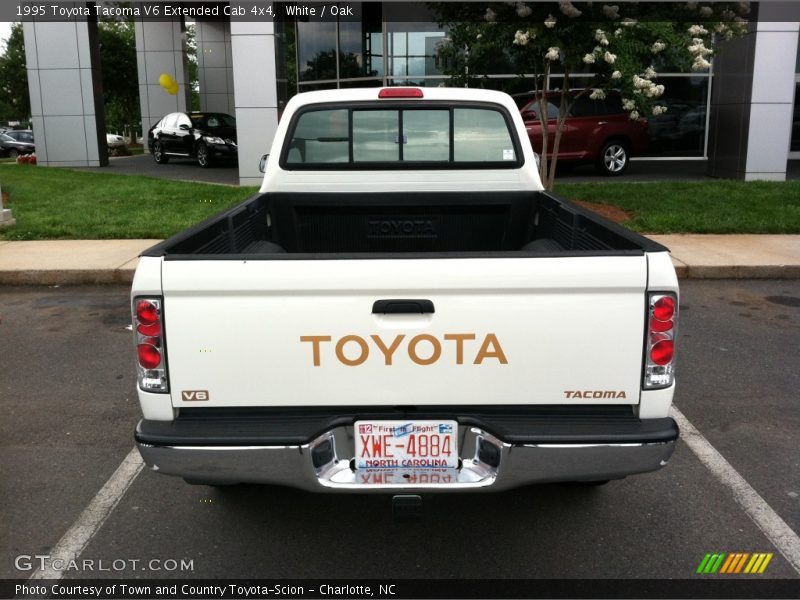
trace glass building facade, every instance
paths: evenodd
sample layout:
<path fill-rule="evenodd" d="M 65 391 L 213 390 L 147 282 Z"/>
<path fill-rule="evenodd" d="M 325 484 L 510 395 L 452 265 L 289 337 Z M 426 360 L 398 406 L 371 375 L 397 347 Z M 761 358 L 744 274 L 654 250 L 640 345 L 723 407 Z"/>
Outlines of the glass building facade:
<path fill-rule="evenodd" d="M 403 4 L 365 2 L 352 4 L 355 15 L 335 22 L 298 18 L 295 22 L 285 22 L 280 37 L 286 43 L 282 51 L 286 56 L 287 72 L 284 87 L 279 73 L 280 100 L 285 101 L 295 93 L 316 90 L 356 87 L 401 86 L 437 86 L 446 84 L 448 78 L 442 70 L 443 61 L 438 51 L 446 35 L 423 6 L 413 7 Z M 665 84 L 666 92 L 661 102 L 669 108 L 666 114 L 648 117 L 651 143 L 643 158 L 673 158 L 702 159 L 707 157 L 708 117 L 713 73 L 680 73 L 666 65 L 654 65 L 659 73 L 658 82 Z M 534 87 L 524 78 L 501 66 L 479 82 L 482 87 L 500 90 L 512 94 L 524 94 Z M 800 150 L 800 136 L 796 132 L 798 107 L 796 103 L 792 150 Z M 558 89 L 562 78 L 556 73 L 551 75 L 550 89 Z M 573 74 L 572 85 L 579 85 L 581 74 Z"/>

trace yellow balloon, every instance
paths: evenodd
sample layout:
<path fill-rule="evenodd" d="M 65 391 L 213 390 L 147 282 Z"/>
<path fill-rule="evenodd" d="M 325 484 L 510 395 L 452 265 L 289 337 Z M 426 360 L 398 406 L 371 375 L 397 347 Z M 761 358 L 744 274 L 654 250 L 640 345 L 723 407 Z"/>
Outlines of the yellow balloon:
<path fill-rule="evenodd" d="M 172 85 L 167 88 L 167 92 L 171 95 L 177 95 L 177 94 L 179 90 L 179 86 L 177 82 L 173 82 L 173 85 Z"/>
<path fill-rule="evenodd" d="M 166 73 L 162 73 L 159 78 L 159 84 L 167 90 L 171 87 L 176 83 L 173 77 Z"/>

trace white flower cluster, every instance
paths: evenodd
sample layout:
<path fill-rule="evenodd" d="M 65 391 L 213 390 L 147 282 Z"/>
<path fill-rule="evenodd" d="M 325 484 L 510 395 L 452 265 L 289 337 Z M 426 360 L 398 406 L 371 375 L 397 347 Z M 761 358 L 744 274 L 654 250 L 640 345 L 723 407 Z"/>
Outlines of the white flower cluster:
<path fill-rule="evenodd" d="M 623 29 L 621 28 L 617 28 L 614 32 L 614 36 L 616 37 L 620 36 L 623 32 Z"/>
<path fill-rule="evenodd" d="M 634 101 L 630 99 L 623 98 L 622 103 L 623 109 L 627 111 L 631 111 L 631 110 L 635 109 L 636 105 Z"/>
<path fill-rule="evenodd" d="M 657 73 L 656 72 L 652 66 L 650 66 L 645 70 L 644 75 L 644 77 L 648 79 L 652 79 L 656 77 Z"/>
<path fill-rule="evenodd" d="M 532 9 L 526 4 L 522 2 L 518 2 L 516 5 L 516 11 L 517 15 L 521 18 L 526 18 L 532 14 Z"/>
<path fill-rule="evenodd" d="M 653 107 L 652 112 L 654 116 L 658 116 L 667 112 L 667 107 L 662 105 L 658 105 Z"/>
<path fill-rule="evenodd" d="M 583 62 L 586 64 L 594 64 L 595 62 L 595 57 L 593 53 L 586 53 L 583 58 Z"/>
<path fill-rule="evenodd" d="M 593 100 L 601 100 L 606 98 L 606 94 L 603 90 L 598 88 L 594 88 L 591 93 L 590 92 L 589 98 Z"/>
<path fill-rule="evenodd" d="M 619 79 L 622 77 L 622 73 L 618 70 L 616 70 L 611 74 L 611 78 L 614 79 Z"/>
<path fill-rule="evenodd" d="M 634 19 L 628 18 L 626 18 L 621 21 L 621 25 L 625 27 L 631 27 L 636 26 L 638 22 Z"/>
<path fill-rule="evenodd" d="M 634 110 L 630 112 L 629 117 L 631 120 L 635 120 L 639 118 L 639 113 L 635 110 Z"/>
<path fill-rule="evenodd" d="M 545 55 L 546 60 L 554 61 L 558 60 L 560 55 L 560 51 L 559 47 L 550 47 Z"/>
<path fill-rule="evenodd" d="M 559 7 L 561 12 L 566 16 L 570 18 L 574 18 L 579 17 L 583 12 L 579 10 L 568 0 L 559 0 Z"/>
<path fill-rule="evenodd" d="M 477 34 L 476 39 L 479 40 L 483 38 L 483 34 L 482 33 L 478 33 L 480 34 Z"/>
<path fill-rule="evenodd" d="M 689 34 L 693 36 L 707 35 L 709 31 L 699 24 L 696 24 L 689 27 L 688 30 Z"/>
<path fill-rule="evenodd" d="M 491 8 L 487 8 L 484 18 L 487 22 L 492 22 L 496 21 L 496 17 L 497 17 L 496 13 Z"/>
<path fill-rule="evenodd" d="M 662 51 L 666 48 L 666 44 L 660 40 L 657 40 L 657 41 L 653 43 L 650 49 L 652 53 L 656 54 Z"/>
<path fill-rule="evenodd" d="M 524 46 L 528 44 L 531 38 L 530 32 L 526 31 L 518 30 L 515 34 L 513 43 L 516 45 Z"/>
<path fill-rule="evenodd" d="M 548 19 L 545 19 L 544 23 L 546 27 L 551 29 L 556 26 L 557 20 L 552 14 L 549 14 L 547 18 Z"/>
<path fill-rule="evenodd" d="M 654 83 L 649 79 L 634 75 L 632 79 L 634 87 L 634 94 L 643 94 L 648 97 L 658 97 L 662 95 L 665 89 L 663 85 L 658 85 Z"/>
<path fill-rule="evenodd" d="M 713 9 L 709 6 L 703 6 L 699 9 L 699 13 L 702 17 L 707 18 L 711 17 L 713 14 Z"/>
<path fill-rule="evenodd" d="M 688 51 L 695 57 L 691 69 L 695 71 L 707 70 L 710 66 L 710 62 L 704 58 L 713 52 L 705 46 L 703 38 L 692 38 L 692 44 L 688 46 Z"/>
<path fill-rule="evenodd" d="M 609 64 L 614 64 L 617 58 L 617 55 L 606 51 L 603 57 L 605 61 Z"/>
<path fill-rule="evenodd" d="M 604 31 L 598 28 L 595 33 L 595 40 L 599 42 L 602 46 L 609 46 L 609 41 Z"/>
<path fill-rule="evenodd" d="M 619 5 L 603 5 L 602 11 L 607 18 L 611 20 L 615 20 L 619 19 Z"/>

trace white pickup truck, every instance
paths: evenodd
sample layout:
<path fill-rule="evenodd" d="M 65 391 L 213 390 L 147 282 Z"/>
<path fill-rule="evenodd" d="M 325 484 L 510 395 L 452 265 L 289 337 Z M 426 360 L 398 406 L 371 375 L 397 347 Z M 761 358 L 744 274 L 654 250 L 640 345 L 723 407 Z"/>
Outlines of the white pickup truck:
<path fill-rule="evenodd" d="M 673 359 L 679 285 L 666 248 L 543 190 L 525 126 L 511 97 L 494 91 L 447 88 L 386 88 L 323 91 L 297 95 L 288 103 L 276 134 L 259 194 L 143 252 L 132 285 L 132 305 L 137 352 L 138 390 L 143 416 L 134 434 L 145 463 L 156 471 L 202 484 L 270 483 L 328 492 L 501 490 L 532 483 L 562 481 L 601 482 L 664 467 L 680 434 L 668 413 L 674 390 Z"/>

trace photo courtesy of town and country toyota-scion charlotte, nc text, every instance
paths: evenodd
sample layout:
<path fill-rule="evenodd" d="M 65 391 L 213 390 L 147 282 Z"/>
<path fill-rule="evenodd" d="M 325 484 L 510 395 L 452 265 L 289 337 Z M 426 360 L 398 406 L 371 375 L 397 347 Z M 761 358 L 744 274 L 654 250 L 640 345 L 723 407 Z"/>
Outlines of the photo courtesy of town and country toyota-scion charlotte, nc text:
<path fill-rule="evenodd" d="M 234 0 L 228 3 L 220 4 L 196 2 L 183 3 L 175 2 L 154 2 L 109 4 L 55 3 L 20 3 L 15 6 L 9 2 L 4 11 L 0 12 L 0 18 L 11 20 L 39 19 L 48 20 L 66 20 L 82 17 L 112 18 L 167 19 L 182 17 L 191 19 L 202 18 L 231 17 L 236 19 L 263 20 L 297 17 L 326 19 L 332 18 L 355 17 L 354 7 L 346 3 L 324 4 L 254 2 L 238 3 Z M 14 7 L 13 13 L 8 14 L 10 7 Z"/>
<path fill-rule="evenodd" d="M 35 598 L 39 597 L 62 598 L 238 598 L 294 598 L 307 597 L 330 598 L 370 598 L 374 597 L 391 598 L 396 594 L 397 584 L 391 583 L 370 585 L 355 583 L 316 583 L 309 585 L 294 583 L 267 583 L 263 584 L 241 583 L 209 583 L 201 581 L 190 583 L 174 583 L 152 584 L 142 582 L 88 583 L 81 582 L 39 583 L 33 581 L 23 584 L 15 584 L 14 595 L 19 598 Z"/>

